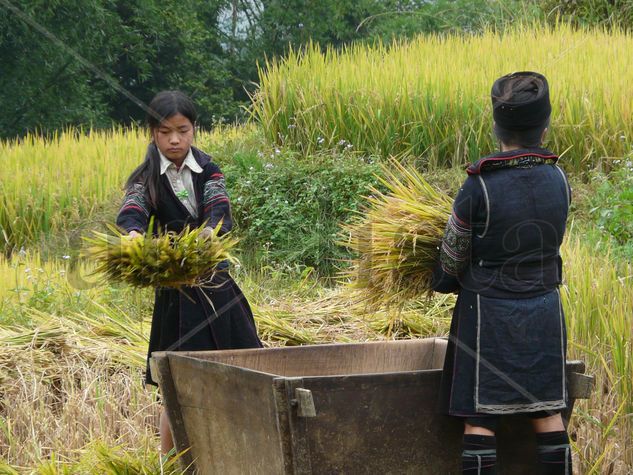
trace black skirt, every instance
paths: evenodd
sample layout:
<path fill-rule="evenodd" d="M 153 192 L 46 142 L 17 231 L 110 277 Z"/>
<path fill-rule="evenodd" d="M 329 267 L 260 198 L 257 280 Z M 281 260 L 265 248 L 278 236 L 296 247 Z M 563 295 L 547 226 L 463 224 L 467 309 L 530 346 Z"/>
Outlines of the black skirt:
<path fill-rule="evenodd" d="M 502 414 L 529 413 L 541 411 L 557 411 L 566 407 L 567 395 L 565 384 L 565 374 L 566 332 L 559 291 L 555 290 L 538 296 L 522 299 L 505 299 L 493 298 L 461 289 L 453 314 L 442 379 L 440 407 L 443 413 L 463 417 L 472 417 L 487 414 Z"/>
<path fill-rule="evenodd" d="M 260 348 L 262 344 L 258 336 L 251 308 L 241 290 L 226 270 L 217 273 L 209 286 L 204 288 L 186 287 L 179 289 L 156 288 L 145 380 L 146 384 L 157 385 L 152 379 L 149 367 L 149 359 L 153 351 L 193 351 L 250 348 Z"/>

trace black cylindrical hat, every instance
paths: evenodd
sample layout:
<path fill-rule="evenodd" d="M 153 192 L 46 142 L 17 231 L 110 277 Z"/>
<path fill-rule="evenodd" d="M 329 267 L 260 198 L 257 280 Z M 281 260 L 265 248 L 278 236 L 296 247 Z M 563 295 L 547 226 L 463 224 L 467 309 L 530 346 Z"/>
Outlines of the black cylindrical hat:
<path fill-rule="evenodd" d="M 501 77 L 494 82 L 491 93 L 494 121 L 503 129 L 514 131 L 528 130 L 545 125 L 551 113 L 548 82 L 544 76 L 535 72 L 526 71 L 512 73 Z M 517 99 L 514 94 L 517 90 L 534 92 L 528 100 Z M 509 80 L 520 77 L 522 81 L 509 83 Z"/>

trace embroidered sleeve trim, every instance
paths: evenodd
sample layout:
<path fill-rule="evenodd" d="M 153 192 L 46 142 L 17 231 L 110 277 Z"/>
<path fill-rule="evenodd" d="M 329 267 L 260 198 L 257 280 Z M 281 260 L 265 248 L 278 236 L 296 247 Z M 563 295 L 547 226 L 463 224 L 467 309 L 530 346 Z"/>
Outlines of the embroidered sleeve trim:
<path fill-rule="evenodd" d="M 471 225 L 461 219 L 453 212 L 448 221 L 442 241 L 440 253 L 440 261 L 442 269 L 445 273 L 455 276 L 467 265 L 470 256 L 471 240 Z"/>
<path fill-rule="evenodd" d="M 211 177 L 204 185 L 203 198 L 204 208 L 204 212 L 206 212 L 212 207 L 220 203 L 229 201 L 226 189 L 225 181 L 223 175 L 220 173 L 214 173 Z"/>
<path fill-rule="evenodd" d="M 141 183 L 136 183 L 127 190 L 120 212 L 128 210 L 134 210 L 142 213 L 145 217 L 149 217 L 149 208 L 145 196 L 145 188 Z"/>

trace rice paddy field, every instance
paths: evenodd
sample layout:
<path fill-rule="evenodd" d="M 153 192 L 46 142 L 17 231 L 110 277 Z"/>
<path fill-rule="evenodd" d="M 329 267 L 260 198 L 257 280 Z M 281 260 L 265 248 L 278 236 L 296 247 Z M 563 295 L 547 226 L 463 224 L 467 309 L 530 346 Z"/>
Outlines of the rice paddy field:
<path fill-rule="evenodd" d="M 628 221 L 633 193 L 633 63 L 629 60 L 633 37 L 620 31 L 523 26 L 504 34 L 489 32 L 474 36 L 422 37 L 408 44 L 355 46 L 341 52 L 312 49 L 269 66 L 261 75 L 261 89 L 254 98 L 252 124 L 200 132 L 196 143 L 225 168 L 252 156 L 274 169 L 287 163 L 317 160 L 334 168 L 343 160 L 387 164 L 389 156 L 416 167 L 429 182 L 452 194 L 459 186 L 466 162 L 494 150 L 490 127 L 489 87 L 496 76 L 515 70 L 538 69 L 550 79 L 554 109 L 549 146 L 562 155 L 561 164 L 572 179 L 574 202 L 563 252 L 565 265 L 562 292 L 568 328 L 569 358 L 584 360 L 597 382 L 591 399 L 577 402 L 570 429 L 577 473 L 622 474 L 633 473 L 633 272 Z M 0 474 L 144 474 L 179 473 L 175 462 L 160 467 L 156 429 L 159 406 L 156 393 L 141 386 L 151 313 L 152 292 L 119 285 L 105 285 L 88 262 L 80 259 L 81 237 L 113 221 L 127 176 L 143 157 L 148 135 L 143 128 L 104 130 L 68 130 L 46 139 L 34 136 L 0 143 L 0 466 Z M 424 337 L 447 334 L 454 297 L 450 294 L 410 301 L 399 310 L 371 310 L 349 298 L 344 287 L 300 262 L 285 266 L 251 265 L 246 261 L 232 272 L 253 307 L 261 338 L 270 346 Z M 231 193 L 238 183 L 227 183 L 235 211 L 244 197 Z M 242 251 L 266 252 L 268 242 Z"/>
<path fill-rule="evenodd" d="M 323 54 L 316 45 L 305 52 L 292 54 L 284 62 L 273 62 L 261 75 L 261 90 L 255 97 L 254 115 L 262 125 L 269 140 L 287 145 L 308 155 L 321 147 L 346 147 L 383 156 L 416 156 L 431 166 L 456 166 L 477 159 L 481 150 L 491 150 L 495 145 L 489 126 L 491 111 L 489 96 L 492 83 L 497 78 L 512 71 L 531 70 L 543 73 L 550 84 L 553 111 L 549 144 L 554 149 L 566 153 L 567 162 L 576 170 L 609 166 L 611 161 L 630 153 L 633 140 L 632 63 L 625 59 L 633 46 L 633 37 L 618 30 L 576 30 L 562 24 L 557 29 L 523 25 L 503 33 L 489 31 L 479 35 L 422 36 L 412 42 L 370 46 L 358 45 L 342 50 L 329 49 Z"/>

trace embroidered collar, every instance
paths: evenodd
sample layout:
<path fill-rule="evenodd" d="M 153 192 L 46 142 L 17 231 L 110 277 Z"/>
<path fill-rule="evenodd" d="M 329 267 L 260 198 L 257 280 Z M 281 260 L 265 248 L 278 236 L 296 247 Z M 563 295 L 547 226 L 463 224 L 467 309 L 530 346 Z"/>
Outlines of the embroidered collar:
<path fill-rule="evenodd" d="M 557 162 L 558 156 L 548 150 L 541 148 L 533 148 L 529 149 L 521 149 L 495 153 L 482 158 L 470 165 L 467 169 L 468 175 L 477 175 L 482 173 L 499 169 L 512 167 L 527 168 L 543 164 L 553 164 Z"/>
<path fill-rule="evenodd" d="M 187 166 L 191 171 L 195 173 L 199 173 L 203 171 L 203 170 L 194 157 L 192 150 L 192 148 L 190 148 L 186 157 L 183 162 L 182 167 Z M 159 149 L 160 161 L 160 171 L 161 175 L 166 173 L 167 169 L 172 166 L 176 166 L 172 162 L 163 155 Z"/>

